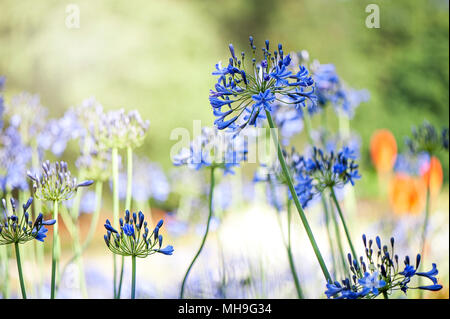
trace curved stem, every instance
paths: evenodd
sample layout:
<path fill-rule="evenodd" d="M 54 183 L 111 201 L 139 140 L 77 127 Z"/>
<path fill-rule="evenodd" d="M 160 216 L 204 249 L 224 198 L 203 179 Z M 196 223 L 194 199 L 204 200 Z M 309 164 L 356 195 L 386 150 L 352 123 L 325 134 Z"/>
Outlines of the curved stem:
<path fill-rule="evenodd" d="M 22 295 L 23 300 L 24 299 L 27 299 L 25 286 L 22 269 L 21 262 L 19 245 L 16 241 L 15 246 L 15 248 L 17 264 L 19 277 Z"/>
<path fill-rule="evenodd" d="M 333 188 L 331 188 L 331 196 L 336 207 L 342 223 L 344 228 L 345 233 L 353 256 L 353 259 L 357 261 L 356 262 L 358 266 L 358 271 L 362 277 L 362 273 L 361 270 L 359 266 L 358 256 L 357 255 L 351 239 L 351 237 L 344 218 L 342 211 L 338 202 Z"/>
<path fill-rule="evenodd" d="M 52 265 L 51 286 L 51 299 L 55 299 L 56 287 L 56 275 L 59 257 L 59 246 L 58 223 L 58 201 L 54 201 L 53 214 L 53 218 L 56 222 L 53 226 L 53 236 L 52 259 Z"/>
<path fill-rule="evenodd" d="M 270 112 L 266 110 L 266 115 L 271 129 L 271 134 L 273 141 L 277 148 L 278 158 L 280 163 L 288 185 L 290 191 L 300 217 L 309 239 L 324 276 L 327 281 L 331 282 L 332 280 L 321 253 L 316 242 L 313 234 L 305 214 L 302 208 L 294 187 L 291 175 L 286 163 L 283 155 L 281 146 L 278 139 L 277 134 L 273 131 L 276 127 L 273 122 Z"/>
<path fill-rule="evenodd" d="M 202 240 L 201 244 L 195 256 L 191 262 L 186 272 L 182 282 L 180 293 L 180 299 L 184 299 L 184 291 L 186 282 L 189 274 L 194 264 L 201 252 L 204 246 L 209 231 L 210 223 L 213 213 L 213 193 L 215 184 L 214 173 L 214 167 L 211 167 L 210 172 L 210 182 L 209 205 L 209 213 L 207 221 L 205 233 Z"/>
<path fill-rule="evenodd" d="M 113 193 L 113 223 L 114 227 L 118 227 L 119 223 L 119 202 L 118 177 L 119 173 L 118 154 L 118 148 L 112 148 L 112 171 Z M 113 254 L 113 282 L 114 298 L 117 298 L 117 272 L 116 270 L 117 266 L 117 261 L 116 254 Z"/>
<path fill-rule="evenodd" d="M 133 255 L 132 258 L 132 274 L 131 291 L 131 299 L 135 299 L 135 295 L 136 281 L 136 256 Z"/>
<path fill-rule="evenodd" d="M 331 199 L 330 200 L 330 209 L 331 209 L 330 213 L 333 223 L 335 231 L 338 249 L 339 251 L 342 268 L 342 269 L 344 276 L 345 276 L 349 277 L 350 275 L 348 268 L 346 264 L 346 260 L 343 249 L 338 222 L 337 222 Z"/>

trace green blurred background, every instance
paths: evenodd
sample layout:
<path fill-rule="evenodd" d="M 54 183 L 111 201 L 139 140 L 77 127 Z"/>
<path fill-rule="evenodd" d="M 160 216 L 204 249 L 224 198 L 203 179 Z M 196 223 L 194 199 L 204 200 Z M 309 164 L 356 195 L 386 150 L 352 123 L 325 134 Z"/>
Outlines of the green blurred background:
<path fill-rule="evenodd" d="M 211 73 L 217 60 L 226 61 L 228 56 L 227 44 L 233 42 L 238 51 L 247 50 L 248 35 L 253 35 L 259 45 L 266 39 L 283 43 L 285 51 L 307 49 L 312 57 L 324 63 L 333 63 L 344 80 L 355 88 L 367 88 L 371 94 L 370 102 L 361 105 L 351 126 L 362 135 L 363 147 L 367 149 L 370 137 L 374 130 L 382 127 L 389 128 L 396 136 L 400 149 L 404 148 L 403 137 L 409 133 L 412 125 L 421 123 L 424 118 L 439 126 L 448 126 L 449 110 L 449 23 L 448 0 L 338 1 L 315 0 L 311 1 L 288 0 L 208 1 L 143 0 L 125 1 L 29 1 L 1 0 L 0 5 L 0 73 L 8 77 L 6 98 L 23 90 L 40 94 L 43 105 L 49 108 L 52 116 L 61 116 L 68 107 L 79 104 L 85 97 L 94 96 L 108 109 L 122 107 L 129 109 L 137 108 L 152 123 L 146 145 L 137 152 L 144 152 L 167 168 L 171 166 L 169 151 L 174 142 L 169 139 L 170 131 L 177 126 L 192 129 L 192 119 L 200 119 L 204 125 L 211 125 L 213 118 L 208 101 L 208 91 L 214 81 Z M 374 2 L 380 6 L 380 29 L 369 29 L 365 27 L 366 5 Z M 70 29 L 65 26 L 66 7 L 70 2 L 80 7 L 80 29 Z M 448 173 L 448 157 L 443 161 L 444 171 Z M 368 168 L 369 157 L 366 151 L 364 160 Z"/>

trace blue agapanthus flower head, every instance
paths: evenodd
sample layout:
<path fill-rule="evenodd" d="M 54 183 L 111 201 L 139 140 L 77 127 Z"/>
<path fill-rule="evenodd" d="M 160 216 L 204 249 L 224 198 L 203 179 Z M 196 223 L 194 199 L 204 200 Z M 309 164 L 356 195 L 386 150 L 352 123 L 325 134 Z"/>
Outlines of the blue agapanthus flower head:
<path fill-rule="evenodd" d="M 181 166 L 185 165 L 190 168 L 198 170 L 203 167 L 215 167 L 222 168 L 226 174 L 233 173 L 233 167 L 239 166 L 240 163 L 247 160 L 248 146 L 247 140 L 237 135 L 233 135 L 229 133 L 220 131 L 216 128 L 204 127 L 201 134 L 190 143 L 189 148 L 184 147 L 180 151 L 173 159 L 174 166 Z"/>
<path fill-rule="evenodd" d="M 33 198 L 30 198 L 26 203 L 22 205 L 23 212 L 21 216 L 16 215 L 16 204 L 15 199 L 11 198 L 12 215 L 8 213 L 7 203 L 5 199 L 1 200 L 4 208 L 3 215 L 0 219 L 0 245 L 13 244 L 17 243 L 21 244 L 34 239 L 43 242 L 46 237 L 48 230 L 45 226 L 50 226 L 55 224 L 56 220 L 44 220 L 41 212 L 33 223 L 28 210 L 32 203 Z"/>
<path fill-rule="evenodd" d="M 355 180 L 360 178 L 358 170 L 358 165 L 355 161 L 356 157 L 355 151 L 348 147 L 344 147 L 336 154 L 332 151 L 328 153 L 314 147 L 312 157 L 310 158 L 300 157 L 296 162 L 295 167 L 298 173 L 296 175 L 297 183 L 296 187 L 299 198 L 304 198 L 304 204 L 307 205 L 310 200 L 316 195 L 321 193 L 327 189 L 341 188 L 349 183 L 354 186 Z"/>
<path fill-rule="evenodd" d="M 174 249 L 170 244 L 162 249 L 163 237 L 159 232 L 164 223 L 161 219 L 150 233 L 144 214 L 142 212 L 130 214 L 127 209 L 124 218 L 120 218 L 120 226 L 119 230 L 112 226 L 109 220 L 106 220 L 104 226 L 107 232 L 104 236 L 104 239 L 107 246 L 114 254 L 125 256 L 132 256 L 144 258 L 155 253 L 160 253 L 166 255 L 172 255 Z"/>
<path fill-rule="evenodd" d="M 216 64 L 216 69 L 211 74 L 218 77 L 214 89 L 210 91 L 210 103 L 213 109 L 213 113 L 216 117 L 215 124 L 219 130 L 228 128 L 234 131 L 239 131 L 248 125 L 256 125 L 261 113 L 271 112 L 274 101 L 283 101 L 283 97 L 288 98 L 290 102 L 283 102 L 297 107 L 305 106 L 306 99 L 314 103 L 315 99 L 312 77 L 304 66 L 294 66 L 289 54 L 285 55 L 281 44 L 279 44 L 277 50 L 271 51 L 269 41 L 265 41 L 265 45 L 262 49 L 262 58 L 257 61 L 256 50 L 252 36 L 249 40 L 253 58 L 248 62 L 244 52 L 238 57 L 232 44 L 229 47 L 231 56 L 226 67 L 222 67 L 221 63 Z"/>
<path fill-rule="evenodd" d="M 404 259 L 404 266 L 400 265 L 398 255 L 394 252 L 395 239 L 392 237 L 389 245 L 383 245 L 380 237 L 376 237 L 375 242 L 363 235 L 362 238 L 365 249 L 364 256 L 359 257 L 360 263 L 353 259 L 351 254 L 348 254 L 349 270 L 352 278 L 346 278 L 341 282 L 327 283 L 325 293 L 328 298 L 344 299 L 367 298 L 375 298 L 382 293 L 388 295 L 395 291 L 400 290 L 406 294 L 409 289 L 420 289 L 434 291 L 442 290 L 442 285 L 439 285 L 436 277 L 438 274 L 437 266 L 433 262 L 431 271 L 423 272 L 417 272 L 421 259 L 421 255 L 417 254 L 415 264 L 412 264 L 408 255 Z M 417 276 L 426 278 L 431 281 L 432 285 L 408 287 L 413 278 L 417 278 Z"/>
<path fill-rule="evenodd" d="M 355 109 L 362 103 L 368 101 L 370 96 L 368 90 L 357 90 L 347 87 L 343 82 L 338 74 L 334 65 L 332 64 L 321 64 L 317 61 L 314 61 L 311 67 L 313 74 L 313 78 L 315 82 L 318 105 L 321 109 L 325 107 L 329 104 L 332 105 L 337 114 L 349 116 L 349 118 L 353 118 Z"/>

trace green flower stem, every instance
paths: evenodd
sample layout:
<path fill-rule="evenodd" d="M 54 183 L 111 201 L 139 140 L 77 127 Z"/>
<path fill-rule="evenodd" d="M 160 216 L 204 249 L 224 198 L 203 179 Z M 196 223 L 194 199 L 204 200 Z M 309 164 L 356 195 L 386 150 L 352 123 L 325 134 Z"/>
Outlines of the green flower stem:
<path fill-rule="evenodd" d="M 422 260 L 421 265 L 425 264 L 424 263 L 425 256 L 424 255 L 426 240 L 427 230 L 429 219 L 430 209 L 430 205 L 431 199 L 430 201 L 431 194 L 429 185 L 427 185 L 426 194 L 426 195 L 425 217 L 422 232 L 422 243 L 421 252 Z M 423 300 L 423 290 L 419 288 L 419 298 Z M 420 275 L 419 280 L 419 286 L 423 285 L 422 284 L 422 278 Z"/>
<path fill-rule="evenodd" d="M 382 292 L 384 299 L 389 299 L 388 296 L 387 292 L 385 291 Z"/>
<path fill-rule="evenodd" d="M 112 148 L 112 170 L 113 192 L 113 223 L 114 227 L 118 227 L 119 223 L 119 197 L 118 182 L 119 176 L 118 178 L 119 173 L 118 154 L 118 148 Z M 114 298 L 117 298 L 117 261 L 116 254 L 113 254 L 113 280 Z"/>
<path fill-rule="evenodd" d="M 180 299 L 184 299 L 184 291 L 186 282 L 189 274 L 193 266 L 201 252 L 203 248 L 207 238 L 207 236 L 209 232 L 210 223 L 213 213 L 213 195 L 215 183 L 214 172 L 215 169 L 213 165 L 210 169 L 210 181 L 209 204 L 209 213 L 207 221 L 205 233 L 202 240 L 201 244 L 195 256 L 191 262 L 187 270 L 183 279 L 180 291 Z"/>
<path fill-rule="evenodd" d="M 132 194 L 132 190 L 133 168 L 133 154 L 132 149 L 131 147 L 127 147 L 127 185 L 126 192 L 125 209 L 132 211 L 131 210 Z M 124 266 L 125 259 L 122 256 L 119 283 L 117 294 L 117 298 L 120 299 L 123 280 Z"/>
<path fill-rule="evenodd" d="M 344 252 L 338 223 L 336 217 L 335 212 L 333 208 L 333 204 L 330 199 L 330 211 L 331 219 L 332 219 L 335 231 L 336 239 L 339 252 L 343 275 L 349 277 L 350 275 L 348 268 L 346 264 L 346 260 Z"/>
<path fill-rule="evenodd" d="M 55 200 L 53 203 L 53 218 L 56 222 L 53 226 L 53 236 L 52 259 L 52 264 L 51 287 L 51 299 L 55 299 L 56 287 L 56 276 L 59 257 L 60 252 L 59 251 L 59 246 L 58 223 L 58 201 Z"/>
<path fill-rule="evenodd" d="M 90 226 L 88 233 L 84 242 L 81 247 L 80 256 L 85 251 L 91 242 L 95 233 L 98 223 L 101 206 L 101 200 L 102 194 L 103 182 L 96 182 L 95 190 L 96 196 L 96 204 L 95 209 L 92 215 Z M 76 258 L 76 252 L 68 261 L 63 268 L 63 271 L 60 273 L 64 273 L 68 265 L 73 262 Z M 64 218 L 64 213 L 63 215 L 61 210 L 61 215 L 63 218 L 65 223 L 68 218 Z"/>
<path fill-rule="evenodd" d="M 290 266 L 292 275 L 293 275 L 294 282 L 296 289 L 298 298 L 300 299 L 304 299 L 304 295 L 296 269 L 294 260 L 292 252 L 291 237 L 291 219 L 292 215 L 291 210 L 291 200 L 288 199 L 287 204 L 287 216 L 288 222 L 287 226 L 288 228 L 287 241 L 287 245 L 286 247 Z"/>
<path fill-rule="evenodd" d="M 136 281 L 136 256 L 133 255 L 132 258 L 132 273 L 131 290 L 131 299 L 135 299 Z"/>
<path fill-rule="evenodd" d="M 131 147 L 127 147 L 127 183 L 126 194 L 125 209 L 127 209 L 131 211 L 132 191 L 133 168 L 133 154 L 132 149 Z"/>
<path fill-rule="evenodd" d="M 102 200 L 103 182 L 99 181 L 96 182 L 95 190 L 96 200 L 95 209 L 91 219 L 90 229 L 89 227 L 88 233 L 82 247 L 81 253 L 83 253 L 87 248 L 90 244 L 92 240 L 96 230 L 98 223 L 100 212 Z"/>
<path fill-rule="evenodd" d="M 336 267 L 334 251 L 333 247 L 331 234 L 329 228 L 329 214 L 325 194 L 321 193 L 321 201 L 323 209 L 323 211 L 325 215 L 326 227 L 327 235 L 329 240 L 330 250 L 331 255 L 333 264 L 333 268 L 336 273 Z M 305 129 L 306 135 L 309 143 L 312 147 L 314 144 L 314 142 L 312 138 L 312 133 L 311 135 L 312 129 L 311 118 L 309 113 L 307 109 L 303 113 Z M 323 113 L 326 113 L 326 110 L 324 110 Z M 326 118 L 324 118 L 325 123 L 326 122 Z"/>
<path fill-rule="evenodd" d="M 17 264 L 19 276 L 20 284 L 21 288 L 22 296 L 23 299 L 27 299 L 26 291 L 25 286 L 22 269 L 21 262 L 20 252 L 19 245 L 16 241 L 15 245 L 15 249 Z"/>
<path fill-rule="evenodd" d="M 359 266 L 358 256 L 353 245 L 350 234 L 345 221 L 342 211 L 338 202 L 333 188 L 331 188 L 331 196 L 336 207 L 342 223 L 344 228 L 345 233 L 353 256 L 353 259 L 355 259 L 358 266 L 359 272 L 361 276 L 362 274 L 361 269 Z"/>
<path fill-rule="evenodd" d="M 286 249 L 287 254 L 290 268 L 297 294 L 298 299 L 304 299 L 303 293 L 298 276 L 296 269 L 291 247 L 291 202 L 288 197 L 286 205 L 287 207 L 287 219 L 288 223 L 287 224 L 288 229 L 287 230 L 287 241 L 285 238 L 282 225 L 281 216 L 280 218 L 281 212 L 276 204 L 275 206 L 276 211 L 277 215 L 277 219 L 282 237 L 283 243 Z M 273 183 L 269 180 L 269 184 L 273 199 L 275 200 L 275 189 Z"/>
<path fill-rule="evenodd" d="M 272 130 L 271 135 L 274 143 L 277 148 L 278 158 L 280 163 L 288 185 L 290 191 L 298 212 L 311 244 L 322 271 L 327 281 L 331 282 L 332 280 L 328 270 L 326 266 L 315 239 L 304 212 L 302 208 L 295 190 L 290 172 L 285 161 L 282 151 L 282 149 L 277 136 Z M 276 127 L 273 122 L 270 112 L 266 110 L 266 115 L 271 129 L 274 130 Z"/>
<path fill-rule="evenodd" d="M 333 240 L 330 229 L 330 215 L 326 201 L 325 197 L 321 196 L 322 205 L 324 209 L 326 230 L 328 239 L 329 241 L 331 258 L 334 272 L 335 276 L 337 272 L 337 267 L 335 254 Z"/>

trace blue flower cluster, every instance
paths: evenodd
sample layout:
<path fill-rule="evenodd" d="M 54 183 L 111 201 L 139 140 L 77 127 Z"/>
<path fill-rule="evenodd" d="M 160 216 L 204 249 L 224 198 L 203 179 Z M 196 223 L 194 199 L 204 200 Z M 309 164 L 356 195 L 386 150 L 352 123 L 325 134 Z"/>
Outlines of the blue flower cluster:
<path fill-rule="evenodd" d="M 313 199 L 316 195 L 321 193 L 327 189 L 340 188 L 349 183 L 354 186 L 354 181 L 360 177 L 358 170 L 358 164 L 355 163 L 356 156 L 354 151 L 347 147 L 343 147 L 341 151 L 336 154 L 332 151 L 328 153 L 314 147 L 313 154 L 311 158 L 300 157 L 294 165 L 297 172 L 296 177 L 297 183 L 295 187 L 303 208 L 307 206 L 309 201 Z"/>
<path fill-rule="evenodd" d="M 424 121 L 422 125 L 417 128 L 412 128 L 412 136 L 406 139 L 406 143 L 409 149 L 412 154 L 418 154 L 425 153 L 431 156 L 438 154 L 440 150 L 449 150 L 449 132 L 448 128 L 445 128 L 440 131 L 428 122 Z"/>
<path fill-rule="evenodd" d="M 7 211 L 6 199 L 2 200 L 4 209 L 2 219 L 0 223 L 0 245 L 20 243 L 21 244 L 34 239 L 43 242 L 48 230 L 45 226 L 50 226 L 55 224 L 56 220 L 44 220 L 41 212 L 34 222 L 30 219 L 30 215 L 27 211 L 32 204 L 33 198 L 31 198 L 22 206 L 23 212 L 20 217 L 16 214 L 16 207 L 15 202 L 12 198 L 10 200 L 13 212 L 10 216 Z"/>
<path fill-rule="evenodd" d="M 246 161 L 248 150 L 248 142 L 243 138 L 237 135 L 232 135 L 226 132 L 222 132 L 215 128 L 204 127 L 201 134 L 194 139 L 188 148 L 182 148 L 179 153 L 173 159 L 174 166 L 180 166 L 185 165 L 191 168 L 198 170 L 203 167 L 215 167 L 222 168 L 226 174 L 233 173 L 232 168 L 240 165 L 240 162 Z"/>
<path fill-rule="evenodd" d="M 103 237 L 108 248 L 115 254 L 126 256 L 132 256 L 144 258 L 157 252 L 166 255 L 172 255 L 173 251 L 174 251 L 173 246 L 169 245 L 162 249 L 163 238 L 159 231 L 163 224 L 163 220 L 160 220 L 151 233 L 149 231 L 148 226 L 143 213 L 141 212 L 132 214 L 127 210 L 123 219 L 120 217 L 120 229 L 118 232 L 107 219 L 104 226 L 108 233 Z"/>
<path fill-rule="evenodd" d="M 337 73 L 334 65 L 330 64 L 321 64 L 315 61 L 311 67 L 315 83 L 318 106 L 323 108 L 330 104 L 333 106 L 337 114 L 343 114 L 351 118 L 353 118 L 355 110 L 360 104 L 369 100 L 369 94 L 367 90 L 357 90 L 347 87 L 342 81 Z"/>
<path fill-rule="evenodd" d="M 216 64 L 216 69 L 212 74 L 218 77 L 215 89 L 210 91 L 210 103 L 213 109 L 213 113 L 216 117 L 215 124 L 219 130 L 228 128 L 233 131 L 238 132 L 248 125 L 256 125 L 258 119 L 262 119 L 266 110 L 271 112 L 274 101 L 293 105 L 297 108 L 304 106 L 307 99 L 315 104 L 314 82 L 307 69 L 303 66 L 299 66 L 298 70 L 291 71 L 291 58 L 289 54 L 285 55 L 281 44 L 278 45 L 278 49 L 271 53 L 268 40 L 264 41 L 266 46 L 262 48 L 263 56 L 261 61 L 256 61 L 256 47 L 251 36 L 249 40 L 253 56 L 251 60 L 246 65 L 245 53 L 241 52 L 241 57 L 237 58 L 233 44 L 229 45 L 231 55 L 227 67 L 222 67 L 220 63 Z"/>
<path fill-rule="evenodd" d="M 421 259 L 420 253 L 417 255 L 415 265 L 412 265 L 407 255 L 404 260 L 404 266 L 400 265 L 398 256 L 394 250 L 394 245 L 395 241 L 393 237 L 390 240 L 390 250 L 387 245 L 382 245 L 380 237 L 376 237 L 375 242 L 378 249 L 376 253 L 374 251 L 372 238 L 368 241 L 364 234 L 362 238 L 364 245 L 366 258 L 360 257 L 360 264 L 348 254 L 349 269 L 351 273 L 351 278 L 345 278 L 341 283 L 337 282 L 330 282 L 326 284 L 327 289 L 325 293 L 328 298 L 345 299 L 370 298 L 374 298 L 382 293 L 386 297 L 394 291 L 401 290 L 406 294 L 409 289 L 418 289 L 436 291 L 442 289 L 442 285 L 438 284 L 437 276 L 438 272 L 436 264 L 432 263 L 432 269 L 427 272 L 417 272 Z M 424 277 L 430 280 L 433 284 L 427 286 L 411 287 L 408 286 L 414 276 Z"/>

